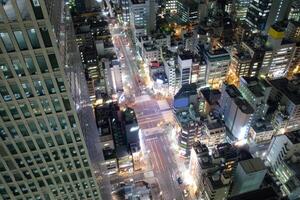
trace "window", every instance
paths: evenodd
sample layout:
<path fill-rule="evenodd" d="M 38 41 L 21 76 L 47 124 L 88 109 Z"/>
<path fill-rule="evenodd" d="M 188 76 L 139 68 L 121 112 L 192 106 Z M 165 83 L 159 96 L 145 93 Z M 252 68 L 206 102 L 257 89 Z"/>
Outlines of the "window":
<path fill-rule="evenodd" d="M 43 19 L 43 15 L 42 10 L 40 5 L 39 0 L 31 0 L 31 2 L 33 9 L 36 19 Z"/>
<path fill-rule="evenodd" d="M 29 102 L 31 103 L 30 104 L 32 109 L 35 116 L 40 116 L 41 114 L 41 110 L 37 102 L 38 101 L 33 100 Z"/>
<path fill-rule="evenodd" d="M 11 114 L 15 120 L 17 120 L 21 118 L 20 115 L 17 110 L 15 106 L 10 106 L 10 109 L 9 107 Z"/>
<path fill-rule="evenodd" d="M 38 130 L 34 122 L 33 121 L 29 121 L 28 123 L 29 129 L 30 129 L 32 133 L 37 134 L 38 134 Z"/>
<path fill-rule="evenodd" d="M 48 120 L 50 127 L 53 131 L 57 131 L 58 129 L 58 127 L 54 117 L 50 116 L 49 115 Z"/>
<path fill-rule="evenodd" d="M 40 48 L 40 46 L 37 35 L 36 31 L 33 27 L 32 29 L 28 29 L 27 32 L 32 48 L 35 49 Z"/>
<path fill-rule="evenodd" d="M 17 142 L 16 144 L 20 152 L 23 153 L 27 152 L 25 145 L 21 142 Z"/>
<path fill-rule="evenodd" d="M 37 138 L 39 139 L 36 139 L 36 141 L 40 149 L 45 149 L 46 147 L 44 143 L 41 138 Z"/>
<path fill-rule="evenodd" d="M 3 121 L 5 122 L 10 121 L 10 120 L 6 111 L 4 108 L 0 107 L 0 115 Z"/>
<path fill-rule="evenodd" d="M 68 132 L 64 133 L 64 135 L 65 139 L 68 144 L 72 143 L 72 138 L 70 133 Z"/>
<path fill-rule="evenodd" d="M 21 84 L 25 94 L 27 98 L 32 97 L 33 97 L 33 93 L 30 86 L 28 82 L 23 83 Z"/>
<path fill-rule="evenodd" d="M 46 73 L 49 72 L 47 65 L 47 64 L 43 55 L 40 55 L 36 56 L 37 61 L 40 69 L 42 73 Z"/>
<path fill-rule="evenodd" d="M 31 115 L 29 111 L 28 106 L 25 104 L 20 104 L 20 108 L 25 118 L 31 117 Z"/>
<path fill-rule="evenodd" d="M 0 93 L 5 102 L 9 101 L 13 100 L 12 99 L 7 90 L 5 86 L 0 86 Z"/>
<path fill-rule="evenodd" d="M 49 94 L 55 94 L 56 93 L 53 83 L 51 79 L 45 79 L 45 83 L 48 90 Z"/>
<path fill-rule="evenodd" d="M 14 7 L 12 3 L 12 0 L 8 0 L 6 1 L 1 1 L 2 3 L 2 7 L 3 5 L 4 10 L 9 21 L 16 21 L 16 10 L 14 10 Z"/>
<path fill-rule="evenodd" d="M 55 138 L 58 145 L 63 145 L 64 143 L 62 137 L 60 135 L 56 135 Z"/>
<path fill-rule="evenodd" d="M 19 167 L 20 168 L 26 167 L 25 166 L 25 165 L 23 161 L 21 160 L 23 159 L 17 158 L 16 157 L 15 161 Z M 1 170 L 0 169 L 0 171 L 1 171 Z"/>
<path fill-rule="evenodd" d="M 28 49 L 27 46 L 26 42 L 23 35 L 22 31 L 14 31 L 14 35 L 18 44 L 18 45 L 21 51 L 22 50 L 26 50 Z"/>
<path fill-rule="evenodd" d="M 35 151 L 36 149 L 36 148 L 32 140 L 28 140 L 27 142 L 26 140 L 27 145 L 30 150 L 31 151 Z"/>
<path fill-rule="evenodd" d="M 53 71 L 58 71 L 59 69 L 59 67 L 55 54 L 49 54 L 48 57 L 50 61 Z"/>
<path fill-rule="evenodd" d="M 49 131 L 47 126 L 44 120 L 43 119 L 39 119 L 37 120 L 40 127 L 43 132 L 47 133 Z"/>
<path fill-rule="evenodd" d="M 27 69 L 31 76 L 32 75 L 33 75 L 37 73 L 35 66 L 33 62 L 33 59 L 30 57 L 25 57 L 25 61 Z"/>
<path fill-rule="evenodd" d="M 69 156 L 69 155 L 66 149 L 61 149 L 61 153 L 64 159 L 68 158 Z"/>
<path fill-rule="evenodd" d="M 56 160 L 60 160 L 60 157 L 58 151 L 54 150 L 55 151 L 52 151 L 53 158 Z"/>
<path fill-rule="evenodd" d="M 34 158 L 37 164 L 39 164 L 43 163 L 43 161 L 40 155 L 38 154 L 33 156 L 35 157 Z"/>
<path fill-rule="evenodd" d="M 31 19 L 30 16 L 26 3 L 27 0 L 16 0 L 17 5 L 20 12 L 20 14 L 23 20 L 29 20 Z"/>
<path fill-rule="evenodd" d="M 52 161 L 51 158 L 47 152 L 43 153 L 43 156 L 46 162 L 51 162 Z"/>
<path fill-rule="evenodd" d="M 45 138 L 47 143 L 49 147 L 53 147 L 54 145 L 54 143 L 51 137 L 50 136 Z"/>
<path fill-rule="evenodd" d="M 58 98 L 56 96 L 55 98 L 51 98 L 52 103 L 56 112 L 61 112 L 62 111 L 62 107 L 61 106 Z"/>
<path fill-rule="evenodd" d="M 13 66 L 15 71 L 18 76 L 25 76 L 25 73 L 23 68 L 21 64 L 19 59 L 13 59 L 12 62 Z"/>
<path fill-rule="evenodd" d="M 0 68 L 3 74 L 6 79 L 13 78 L 13 76 L 11 71 L 8 67 L 7 64 L 0 64 Z"/>
<path fill-rule="evenodd" d="M 3 128 L 0 128 L 0 137 L 2 140 L 6 140 L 7 137 L 8 137 Z M 0 148 L 0 150 L 3 150 Z M 0 147 L 2 147 L 0 146 Z"/>
<path fill-rule="evenodd" d="M 18 136 L 18 134 L 16 130 L 13 126 L 8 126 L 7 128 L 12 138 L 17 138 Z"/>
<path fill-rule="evenodd" d="M 18 126 L 19 130 L 24 137 L 27 136 L 29 136 L 29 134 L 27 130 L 27 129 L 24 124 L 19 124 Z"/>
<path fill-rule="evenodd" d="M 63 129 L 67 129 L 67 122 L 64 116 L 58 116 L 58 117 L 60 124 L 61 128 Z"/>
<path fill-rule="evenodd" d="M 52 113 L 52 109 L 51 108 L 48 100 L 47 99 L 43 99 L 40 101 L 44 111 L 46 114 L 51 114 Z"/>
<path fill-rule="evenodd" d="M 34 81 L 34 86 L 37 94 L 38 96 L 42 96 L 45 95 L 45 91 L 42 85 L 41 81 L 37 80 Z"/>
<path fill-rule="evenodd" d="M 71 110 L 71 107 L 70 102 L 68 98 L 69 97 L 64 97 L 62 98 L 64 106 L 66 110 L 67 111 Z"/>
<path fill-rule="evenodd" d="M 2 41 L 4 45 L 7 52 L 11 52 L 15 51 L 15 49 L 8 33 L 4 32 L 1 32 L 0 35 Z"/>
<path fill-rule="evenodd" d="M 17 154 L 17 152 L 13 145 L 12 144 L 8 144 L 6 145 L 8 149 L 11 154 Z"/>
<path fill-rule="evenodd" d="M 10 84 L 12 83 L 9 84 L 12 91 L 16 100 L 21 99 L 23 98 L 21 93 L 17 84 Z"/>
<path fill-rule="evenodd" d="M 73 115 L 69 115 L 71 116 L 68 116 L 69 121 L 71 126 L 74 128 L 76 127 L 76 123 L 75 119 Z"/>
<path fill-rule="evenodd" d="M 61 78 L 56 78 L 57 84 L 60 91 L 61 92 L 65 92 L 66 91 L 66 87 L 65 89 L 63 78 L 59 77 Z"/>
<path fill-rule="evenodd" d="M 45 47 L 51 47 L 52 45 L 50 36 L 47 28 L 45 26 L 44 28 L 40 28 L 41 35 L 44 43 Z"/>

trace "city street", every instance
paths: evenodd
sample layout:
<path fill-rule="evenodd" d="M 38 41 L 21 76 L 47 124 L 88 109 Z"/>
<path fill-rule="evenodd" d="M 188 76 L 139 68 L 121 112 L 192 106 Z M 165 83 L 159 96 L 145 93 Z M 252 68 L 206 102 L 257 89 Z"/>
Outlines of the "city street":
<path fill-rule="evenodd" d="M 122 30 L 120 27 L 111 27 L 111 31 L 113 38 L 116 51 L 121 63 L 125 65 L 122 69 L 123 76 L 128 77 L 124 81 L 125 85 L 130 85 L 129 90 L 125 91 L 129 95 L 134 93 L 135 97 L 135 102 L 133 107 L 136 113 L 137 119 L 142 132 L 144 147 L 144 159 L 148 159 L 145 163 L 147 164 L 144 174 L 147 173 L 152 172 L 158 183 L 161 189 L 161 195 L 162 199 L 169 200 L 177 199 L 175 200 L 189 199 L 183 195 L 184 184 L 179 184 L 177 180 L 181 173 L 179 172 L 173 150 L 171 148 L 171 144 L 168 136 L 168 132 L 163 128 L 168 122 L 174 122 L 174 118 L 172 110 L 166 100 L 156 100 L 153 96 L 147 95 L 141 95 L 142 87 L 137 77 L 140 76 L 134 54 L 127 47 L 129 43 Z M 132 176 L 133 179 L 140 178 L 142 176 L 137 174 Z"/>

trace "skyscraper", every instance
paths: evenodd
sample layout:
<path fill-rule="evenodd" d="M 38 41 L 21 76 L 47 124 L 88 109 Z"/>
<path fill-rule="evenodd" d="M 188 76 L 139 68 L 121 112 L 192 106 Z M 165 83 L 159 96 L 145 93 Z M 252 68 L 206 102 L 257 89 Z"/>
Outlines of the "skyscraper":
<path fill-rule="evenodd" d="M 8 0 L 1 1 L 0 8 L 0 78 L 0 173 L 0 199 L 100 199 L 99 190 L 90 167 L 91 165 L 74 105 L 64 70 L 57 42 L 63 8 L 63 1 L 55 0 Z"/>
<path fill-rule="evenodd" d="M 248 9 L 246 18 L 246 22 L 249 26 L 251 29 L 256 30 L 268 32 L 270 26 L 271 26 L 275 23 L 283 20 L 288 17 L 288 12 L 290 8 L 292 1 L 290 0 L 278 0 L 274 1 L 270 0 L 253 0 L 250 5 Z"/>

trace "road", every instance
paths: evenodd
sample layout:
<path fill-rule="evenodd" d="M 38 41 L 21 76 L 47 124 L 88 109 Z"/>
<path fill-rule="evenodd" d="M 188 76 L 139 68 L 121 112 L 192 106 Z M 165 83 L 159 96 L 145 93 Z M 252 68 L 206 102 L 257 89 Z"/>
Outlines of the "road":
<path fill-rule="evenodd" d="M 142 95 L 142 87 L 137 77 L 139 76 L 139 72 L 136 60 L 134 58 L 135 56 L 128 47 L 128 41 L 123 32 L 121 27 L 111 27 L 111 32 L 114 39 L 115 50 L 120 59 L 121 63 L 125 65 L 122 71 L 128 77 L 125 81 L 130 85 L 131 90 L 126 92 L 135 94 L 135 102 L 133 107 L 136 113 L 138 122 L 143 134 L 143 142 L 145 146 L 144 156 L 151 162 L 147 162 L 148 167 L 157 179 L 161 189 L 163 199 L 168 200 L 172 200 L 174 199 L 179 200 L 184 199 L 183 192 L 185 186 L 177 184 L 177 178 L 179 175 L 178 167 L 174 153 L 171 149 L 171 144 L 167 136 L 167 132 L 161 128 L 168 122 L 174 120 L 172 110 L 167 102 L 158 101 L 151 96 L 147 95 Z"/>
<path fill-rule="evenodd" d="M 81 63 L 80 55 L 79 51 L 75 42 L 75 38 L 73 27 L 72 20 L 70 20 L 70 14 L 67 9 L 65 13 L 65 18 L 64 23 L 62 27 L 63 34 L 59 34 L 62 36 L 60 41 L 61 45 L 62 43 L 60 51 L 64 57 L 65 72 L 68 78 L 69 85 L 77 113 L 90 159 L 93 171 L 96 177 L 102 198 L 103 199 L 111 200 L 111 188 L 109 180 L 107 176 L 104 176 L 100 173 L 106 171 L 101 164 L 104 160 L 103 154 L 100 145 L 99 137 L 92 105 L 90 102 L 88 91 L 87 84 L 83 67 Z"/>

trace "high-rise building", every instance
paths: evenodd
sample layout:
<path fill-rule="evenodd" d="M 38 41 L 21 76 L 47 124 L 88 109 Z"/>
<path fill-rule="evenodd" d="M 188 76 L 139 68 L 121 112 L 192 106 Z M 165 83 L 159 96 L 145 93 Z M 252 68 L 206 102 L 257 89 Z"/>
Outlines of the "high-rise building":
<path fill-rule="evenodd" d="M 128 24 L 130 21 L 130 17 L 129 4 L 129 0 L 121 0 L 122 16 L 123 23 Z"/>
<path fill-rule="evenodd" d="M 215 50 L 204 50 L 204 57 L 207 64 L 206 77 L 206 83 L 210 85 L 211 87 L 215 88 L 219 88 L 222 82 L 225 80 L 227 71 L 228 71 L 230 59 L 230 54 L 223 48 Z"/>
<path fill-rule="evenodd" d="M 291 5 L 291 0 L 278 0 L 274 1 L 270 0 L 252 0 L 248 9 L 246 17 L 246 22 L 251 29 L 255 31 L 263 31 L 268 32 L 270 26 L 271 26 L 277 22 L 284 20 L 287 16 Z"/>
<path fill-rule="evenodd" d="M 189 53 L 183 53 L 179 55 L 178 56 L 178 66 L 180 71 L 181 77 L 181 85 L 190 84 L 191 82 L 191 78 L 192 62 L 192 55 Z"/>
<path fill-rule="evenodd" d="M 272 2 L 272 0 L 252 0 L 252 2 L 251 2 L 247 12 L 245 21 L 248 26 L 252 29 L 257 31 L 260 30 L 264 30 L 264 29 L 266 25 L 266 21 L 267 21 L 271 6 Z"/>
<path fill-rule="evenodd" d="M 249 102 L 250 105 L 254 108 L 255 112 L 253 117 L 256 119 L 261 118 L 265 116 L 268 109 L 268 105 L 267 102 L 272 88 L 270 84 L 266 81 L 263 79 L 259 79 L 255 77 L 241 77 L 240 80 L 240 91 L 245 99 Z"/>
<path fill-rule="evenodd" d="M 288 15 L 288 18 L 289 20 L 300 21 L 300 2 L 296 0 L 294 0 L 291 5 L 290 11 Z"/>
<path fill-rule="evenodd" d="M 299 77 L 291 80 L 289 80 L 286 78 L 282 78 L 269 81 L 269 82 L 272 87 L 271 95 L 270 96 L 271 100 L 278 102 L 280 106 L 276 109 L 281 109 L 280 112 L 285 113 L 288 117 L 288 123 L 286 127 L 289 130 L 296 130 L 300 128 L 300 79 Z"/>
<path fill-rule="evenodd" d="M 231 196 L 233 196 L 251 191 L 259 189 L 262 183 L 264 178 L 267 171 L 267 169 L 263 162 L 260 158 L 254 158 L 252 159 L 244 160 L 239 162 L 235 172 L 231 194 Z"/>
<path fill-rule="evenodd" d="M 222 95 L 220 101 L 221 112 L 224 117 L 225 124 L 228 129 L 231 133 L 233 137 L 232 139 L 233 141 L 238 140 L 242 140 L 248 137 L 248 133 L 253 117 L 254 110 L 250 104 L 243 98 L 241 93 L 240 92 L 235 86 L 231 85 L 223 84 L 222 89 Z"/>
<path fill-rule="evenodd" d="M 236 16 L 235 16 L 238 20 L 243 21 L 245 20 L 248 8 L 250 4 L 251 0 L 237 0 L 235 3 L 235 10 Z"/>
<path fill-rule="evenodd" d="M 271 78 L 277 78 L 284 77 L 287 73 L 291 64 L 293 58 L 295 47 L 295 43 L 288 41 L 283 39 L 284 33 L 283 29 L 280 25 L 276 24 L 270 28 L 268 34 L 269 34 L 268 39 L 265 46 L 266 50 L 261 68 L 260 74 L 267 76 Z"/>
<path fill-rule="evenodd" d="M 43 0 L 8 0 L 1 2 L 0 44 L 1 48 L 0 60 L 1 64 L 0 97 L 1 112 L 0 127 L 0 193 L 1 199 L 101 199 L 96 180 L 91 168 L 91 164 L 70 90 L 64 70 L 63 59 L 59 51 L 57 43 L 61 19 L 63 19 L 63 1 Z"/>
<path fill-rule="evenodd" d="M 300 160 L 299 154 L 300 150 L 300 134 L 299 129 L 295 131 L 286 133 L 282 135 L 278 135 L 272 138 L 272 140 L 266 153 L 266 158 L 267 164 L 275 175 L 281 186 L 279 187 L 285 196 L 288 196 L 288 199 L 294 200 L 299 199 L 300 193 L 300 176 L 299 172 Z"/>

